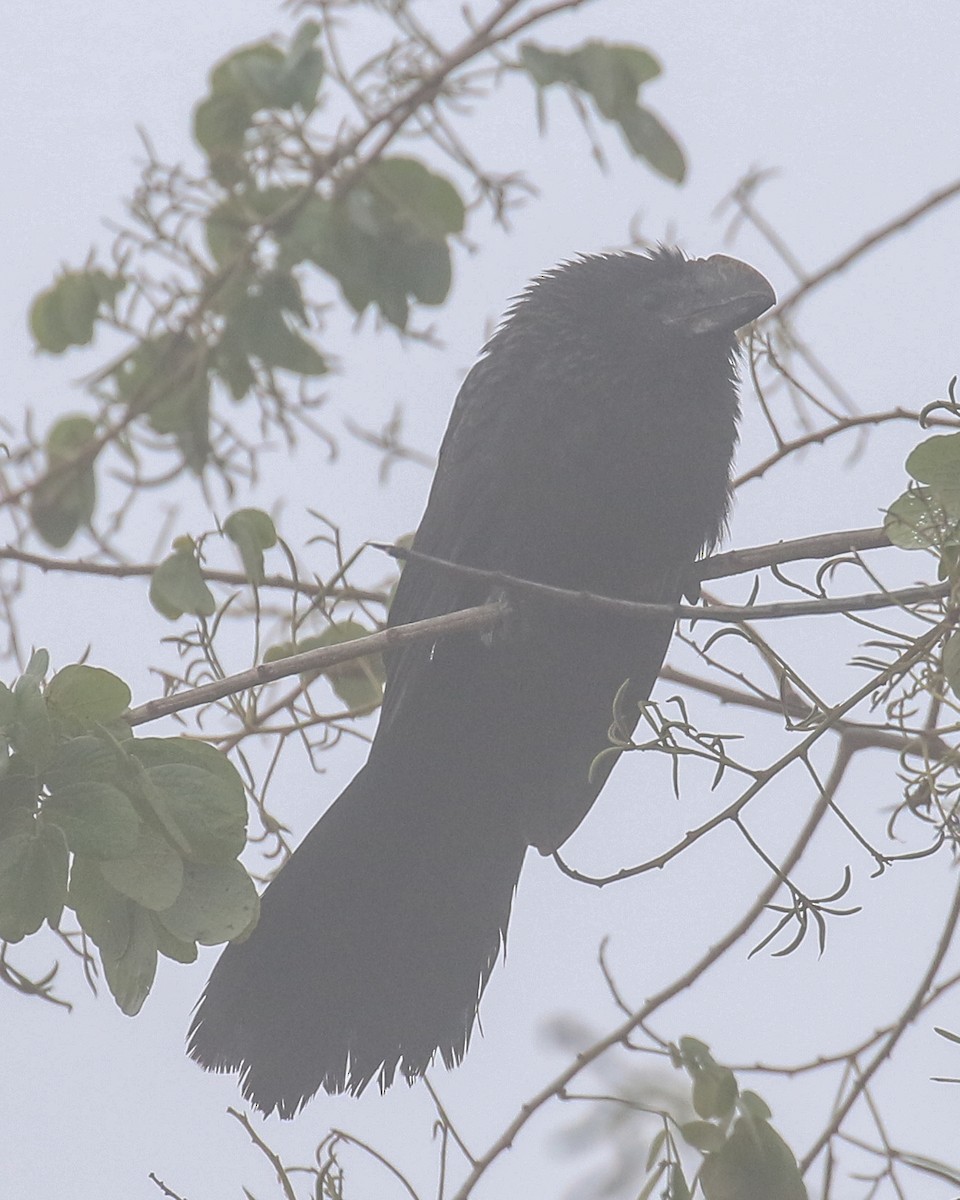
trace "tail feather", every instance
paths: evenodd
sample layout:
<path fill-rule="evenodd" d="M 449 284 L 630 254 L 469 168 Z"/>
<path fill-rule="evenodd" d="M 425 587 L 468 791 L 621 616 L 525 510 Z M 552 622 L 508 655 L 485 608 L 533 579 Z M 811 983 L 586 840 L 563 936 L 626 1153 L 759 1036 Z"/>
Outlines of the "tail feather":
<path fill-rule="evenodd" d="M 479 998 L 504 943 L 511 905 L 526 846 L 520 833 L 493 819 L 492 804 L 451 802 L 446 809 L 423 802 L 423 782 L 384 777 L 368 764 L 324 816 L 264 895 L 260 921 L 248 940 L 226 947 L 198 1004 L 189 1034 L 189 1053 L 207 1069 L 240 1072 L 244 1095 L 263 1111 L 292 1117 L 318 1089 L 359 1094 L 375 1076 L 385 1088 L 399 1072 L 410 1080 L 422 1074 L 437 1051 L 449 1067 L 463 1059 L 475 1023 Z"/>

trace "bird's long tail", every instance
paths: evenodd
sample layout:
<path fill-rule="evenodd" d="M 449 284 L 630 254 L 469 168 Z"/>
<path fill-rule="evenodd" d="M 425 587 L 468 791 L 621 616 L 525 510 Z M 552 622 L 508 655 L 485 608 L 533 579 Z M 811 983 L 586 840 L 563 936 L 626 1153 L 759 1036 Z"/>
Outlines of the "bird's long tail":
<path fill-rule="evenodd" d="M 292 1117 L 317 1090 L 360 1092 L 375 1075 L 387 1087 L 398 1068 L 408 1079 L 422 1074 L 437 1050 L 449 1067 L 463 1058 L 475 1022 L 480 994 L 502 947 L 526 844 L 520 833 L 480 797 L 452 797 L 446 806 L 424 796 L 424 781 L 390 774 L 374 763 L 363 768 L 310 834 L 265 893 L 259 925 L 245 942 L 228 945 L 217 964 L 197 1008 L 189 1035 L 189 1053 L 207 1069 L 240 1072 L 245 1096 L 262 1110 Z"/>

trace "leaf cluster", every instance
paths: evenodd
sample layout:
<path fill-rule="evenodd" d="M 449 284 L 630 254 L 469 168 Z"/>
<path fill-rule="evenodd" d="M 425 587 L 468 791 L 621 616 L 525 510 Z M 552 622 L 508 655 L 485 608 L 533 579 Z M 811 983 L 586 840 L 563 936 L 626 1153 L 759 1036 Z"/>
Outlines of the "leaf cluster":
<path fill-rule="evenodd" d="M 908 489 L 889 506 L 883 528 L 893 544 L 903 549 L 931 551 L 938 559 L 938 579 L 949 581 L 955 593 L 960 580 L 960 432 L 930 437 L 914 448 L 906 459 L 905 468 L 913 481 Z M 955 696 L 960 697 L 960 633 L 954 631 L 944 644 L 942 662 L 945 678 Z M 956 383 L 955 378 L 950 385 L 951 401 Z"/>
<path fill-rule="evenodd" d="M 236 403 L 254 398 L 267 417 L 289 434 L 283 376 L 314 379 L 329 373 L 329 356 L 315 343 L 322 310 L 310 298 L 315 285 L 334 284 L 355 314 L 371 311 L 401 332 L 408 332 L 413 305 L 440 306 L 453 284 L 452 242 L 464 232 L 468 205 L 460 186 L 416 157 L 386 154 L 386 145 L 407 121 L 459 92 L 440 69 L 434 84 L 398 76 L 383 98 L 361 100 L 368 129 L 324 130 L 326 111 L 340 91 L 361 98 L 367 80 L 347 80 L 325 60 L 319 22 L 307 19 L 285 41 L 263 40 L 236 49 L 215 65 L 193 118 L 193 134 L 208 163 L 205 179 L 189 182 L 178 167 L 164 174 L 152 162 L 132 214 L 146 233 L 125 232 L 116 245 L 114 270 L 92 265 L 63 273 L 33 304 L 29 323 L 38 349 L 53 354 L 90 343 L 101 324 L 135 339 L 126 354 L 98 375 L 92 389 L 105 406 L 95 428 L 72 417 L 57 423 L 46 438 L 46 471 L 29 486 L 32 526 L 48 544 L 60 549 L 93 520 L 97 502 L 96 463 L 102 450 L 113 443 L 135 466 L 140 445 L 174 449 L 183 468 L 199 476 L 211 468 L 228 478 L 238 468 L 229 456 L 243 451 L 217 399 L 221 395 Z M 541 91 L 556 84 L 590 100 L 600 118 L 618 125 L 632 154 L 679 183 L 685 171 L 682 151 L 660 121 L 639 99 L 640 89 L 661 72 L 656 59 L 641 47 L 590 41 L 571 51 L 557 51 L 524 42 L 516 65 Z M 493 184 L 450 139 L 434 138 L 440 151 L 474 174 L 481 193 Z M 154 279 L 146 256 L 155 252 L 182 269 L 163 281 Z M 378 148 L 365 149 L 364 137 L 381 126 L 392 130 Z"/>
<path fill-rule="evenodd" d="M 684 1122 L 678 1129 L 684 1142 L 704 1155 L 696 1178 L 705 1200 L 806 1200 L 807 1192 L 793 1153 L 770 1123 L 772 1113 L 762 1098 L 752 1091 L 741 1091 L 733 1072 L 715 1061 L 706 1044 L 689 1036 L 669 1048 L 673 1065 L 686 1071 L 692 1083 L 692 1105 L 699 1119 Z M 684 1174 L 673 1138 L 666 1125 L 651 1143 L 647 1166 L 649 1177 L 637 1200 L 647 1200 L 661 1180 L 665 1188 L 659 1194 L 670 1200 L 688 1200 L 694 1193 Z"/>
<path fill-rule="evenodd" d="M 630 44 L 614 44 L 592 40 L 571 51 L 547 50 L 531 42 L 524 42 L 520 48 L 520 64 L 540 91 L 558 83 L 587 96 L 603 118 L 617 125 L 631 154 L 645 160 L 655 171 L 676 183 L 682 183 L 686 173 L 686 165 L 682 149 L 658 116 L 638 99 L 640 88 L 661 74 L 661 67 L 655 57 L 646 50 Z"/>
<path fill-rule="evenodd" d="M 149 593 L 151 605 L 168 620 L 177 620 L 187 614 L 207 619 L 217 611 L 217 602 L 205 578 L 201 564 L 201 544 L 185 533 L 174 540 L 172 553 L 162 560 L 153 571 Z M 276 527 L 269 515 L 258 509 L 245 508 L 233 512 L 223 523 L 222 532 L 238 549 L 248 582 L 255 588 L 264 582 L 264 552 L 278 544 Z M 386 668 L 380 655 L 370 655 L 337 665 L 323 672 L 335 693 L 352 713 L 375 708 L 381 701 Z M 304 635 L 270 645 L 261 658 L 264 663 L 275 662 L 310 650 L 349 642 L 368 635 L 371 631 L 355 619 L 332 621 L 320 634 Z M 304 679 L 307 684 L 316 676 L 315 672 Z"/>
<path fill-rule="evenodd" d="M 67 665 L 46 682 L 49 656 L 41 649 L 11 688 L 0 683 L 0 938 L 16 943 L 47 925 L 59 930 L 65 908 L 72 910 L 85 936 L 97 946 L 107 983 L 120 1009 L 135 1015 L 152 986 L 159 954 L 184 963 L 197 958 L 197 944 L 213 945 L 245 936 L 257 921 L 259 897 L 238 857 L 246 841 L 246 800 L 241 780 L 229 760 L 209 745 L 181 738 L 134 738 L 124 716 L 131 700 L 128 686 L 109 671 L 83 664 Z"/>

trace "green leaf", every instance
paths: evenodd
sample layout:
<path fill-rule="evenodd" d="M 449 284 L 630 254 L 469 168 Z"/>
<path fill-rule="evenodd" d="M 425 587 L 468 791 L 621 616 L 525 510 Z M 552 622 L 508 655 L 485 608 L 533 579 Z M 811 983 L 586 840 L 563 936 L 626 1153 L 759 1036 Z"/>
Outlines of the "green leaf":
<path fill-rule="evenodd" d="M 158 919 L 169 932 L 184 942 L 195 941 L 209 946 L 237 939 L 251 930 L 259 914 L 259 900 L 252 881 L 241 864 L 235 861 L 230 863 L 215 865 L 187 863 L 185 869 L 183 888 L 175 903 L 157 914 Z"/>
<path fill-rule="evenodd" d="M 892 544 L 906 550 L 937 549 L 943 542 L 948 522 L 942 506 L 935 500 L 931 489 L 924 487 L 915 487 L 904 493 L 889 506 L 884 522 L 884 530 Z"/>
<path fill-rule="evenodd" d="M 807 1200 L 807 1192 L 794 1156 L 787 1145 L 766 1121 L 751 1120 L 741 1117 L 736 1122 L 729 1138 L 719 1151 L 707 1155 L 700 1171 L 700 1183 L 706 1200 Z"/>
<path fill-rule="evenodd" d="M 159 795 L 159 802 L 164 805 L 164 826 L 169 821 L 176 826 L 186 846 L 191 860 L 203 863 L 223 863 L 235 858 L 244 849 L 247 811 L 243 793 L 232 787 L 218 776 L 196 766 L 172 762 L 147 768 L 146 776 Z M 154 807 L 158 802 L 158 796 L 153 796 Z"/>
<path fill-rule="evenodd" d="M 199 474 L 209 455 L 209 374 L 214 355 L 208 346 L 181 332 L 162 334 L 144 341 L 112 372 L 118 401 L 126 404 L 131 414 L 145 414 L 152 429 L 161 434 L 174 434 L 187 464 Z"/>
<path fill-rule="evenodd" d="M 304 637 L 296 641 L 289 641 L 275 644 L 267 648 L 263 656 L 264 663 L 268 663 L 282 660 L 316 648 L 320 643 L 319 635 Z M 312 671 L 304 673 L 303 678 L 308 679 L 316 678 L 319 672 Z"/>
<path fill-rule="evenodd" d="M 51 353 L 60 353 L 72 345 L 85 345 L 91 342 L 101 304 L 111 304 L 128 282 L 123 276 L 110 276 L 98 268 L 88 271 L 68 272 L 61 276 L 51 288 L 39 294 L 32 304 L 29 317 L 30 327 L 38 347 Z"/>
<path fill-rule="evenodd" d="M 3 768 L 0 772 L 0 838 L 33 826 L 28 824 L 39 810 L 39 786 L 36 768 L 21 754 L 7 752 L 3 760 Z"/>
<path fill-rule="evenodd" d="M 452 266 L 449 251 L 444 243 L 423 242 L 397 245 L 394 259 L 396 278 L 400 280 L 405 291 L 422 303 L 430 305 L 439 305 L 447 298 L 452 282 Z"/>
<path fill-rule="evenodd" d="M 83 727 L 88 728 L 117 719 L 128 709 L 131 699 L 131 691 L 125 682 L 108 671 L 83 664 L 70 664 L 57 673 L 45 690 L 46 703 L 56 716 L 73 720 Z"/>
<path fill-rule="evenodd" d="M 0 682 L 0 729 L 5 730 L 11 729 L 15 720 L 16 708 L 16 701 L 13 693 L 4 683 Z"/>
<path fill-rule="evenodd" d="M 946 435 L 936 435 L 926 440 L 912 450 L 905 463 L 906 470 L 917 481 L 931 486 L 936 491 L 960 491 L 960 432 Z"/>
<path fill-rule="evenodd" d="M 320 32 L 320 24 L 308 19 L 300 25 L 294 35 L 287 53 L 280 85 L 280 92 L 284 107 L 289 108 L 298 103 L 305 112 L 310 112 L 316 105 L 318 91 L 324 75 L 324 60 L 322 52 L 315 44 Z"/>
<path fill-rule="evenodd" d="M 183 363 L 195 350 L 195 345 L 187 335 L 168 332 L 140 342 L 135 349 L 122 360 L 111 373 L 115 386 L 117 402 L 126 404 L 130 410 L 138 415 L 149 409 L 151 401 L 169 389 L 169 380 L 174 375 L 179 375 Z"/>
<path fill-rule="evenodd" d="M 960 1035 L 939 1027 L 934 1027 L 934 1032 L 945 1039 L 955 1043 L 960 1044 Z"/>
<path fill-rule="evenodd" d="M 353 711 L 376 706 L 382 697 L 382 684 L 386 674 L 381 655 L 371 655 L 334 666 L 324 672 L 338 697 Z M 340 644 L 367 636 L 371 632 L 356 621 L 348 620 L 329 627 L 321 634 L 302 638 L 297 641 L 278 644 L 268 649 L 264 656 L 264 662 L 276 661 L 317 648 Z M 310 679 L 314 676 L 313 672 L 305 673 Z"/>
<path fill-rule="evenodd" d="M 277 542 L 276 529 L 270 517 L 262 509 L 246 508 L 235 512 L 226 519 L 223 526 L 224 532 L 238 547 L 248 580 L 254 584 L 262 584 L 264 577 L 264 566 L 263 551 L 272 548 Z"/>
<path fill-rule="evenodd" d="M 651 1142 L 648 1152 L 645 1166 L 645 1170 L 649 1172 L 657 1161 L 662 1151 L 667 1138 L 667 1133 L 666 1129 L 660 1129 Z"/>
<path fill-rule="evenodd" d="M 33 651 L 26 668 L 23 673 L 23 678 L 32 680 L 37 684 L 42 683 L 49 668 L 49 652 L 42 647 Z"/>
<path fill-rule="evenodd" d="M 769 1121 L 772 1116 L 772 1112 L 764 1100 L 755 1092 L 748 1090 L 741 1093 L 739 1100 L 739 1106 L 744 1113 L 757 1120 Z"/>
<path fill-rule="evenodd" d="M 668 1185 L 664 1200 L 690 1200 L 691 1193 L 682 1169 L 678 1163 L 671 1163 L 669 1168 Z"/>
<path fill-rule="evenodd" d="M 655 1188 L 668 1167 L 668 1163 L 664 1160 L 659 1163 L 638 1195 L 636 1200 L 649 1200 Z"/>
<path fill-rule="evenodd" d="M 462 232 L 465 219 L 465 205 L 456 188 L 448 179 L 432 172 L 418 160 L 402 157 L 382 159 L 372 164 L 363 176 L 364 186 L 370 188 L 386 206 L 390 221 L 404 225 L 419 237 L 431 241 L 443 241 L 447 235 Z"/>
<path fill-rule="evenodd" d="M 248 250 L 248 236 L 251 223 L 241 196 L 231 196 L 212 210 L 205 222 L 205 232 L 208 248 L 218 266 L 230 265 Z"/>
<path fill-rule="evenodd" d="M 308 319 L 299 282 L 290 272 L 276 270 L 263 275 L 259 281 L 257 292 L 258 297 L 264 304 L 294 316 L 298 322 L 305 325 Z"/>
<path fill-rule="evenodd" d="M 144 799 L 171 838 L 180 846 L 183 854 L 201 861 L 222 862 L 236 856 L 245 846 L 247 811 L 242 781 L 228 758 L 210 745 L 181 738 L 142 738 L 130 743 L 130 753 L 145 768 L 139 782 L 144 791 Z M 180 768 L 182 773 L 176 776 L 159 768 Z"/>
<path fill-rule="evenodd" d="M 134 902 L 109 885 L 104 878 L 97 862 L 77 854 L 74 859 L 70 875 L 68 902 L 73 909 L 82 928 L 104 954 L 119 959 L 129 944 L 132 934 Z"/>
<path fill-rule="evenodd" d="M 307 319 L 297 282 L 285 272 L 274 272 L 259 281 L 257 287 L 240 300 L 232 311 L 221 343 L 231 354 L 257 358 L 268 368 L 283 368 L 295 373 L 314 376 L 326 373 L 328 367 L 322 355 L 290 327 L 284 314 L 291 314 L 302 323 Z"/>
<path fill-rule="evenodd" d="M 119 956 L 110 955 L 101 950 L 101 959 L 107 984 L 121 1010 L 130 1017 L 137 1014 L 150 990 L 155 976 L 157 963 L 157 943 L 149 913 L 134 905 L 131 914 L 131 932 L 127 946 Z"/>
<path fill-rule="evenodd" d="M 352 710 L 358 710 L 374 706 L 380 703 L 385 672 L 381 655 L 373 655 L 343 663 L 328 669 L 325 673 L 338 697 Z M 354 620 L 348 620 L 328 627 L 317 639 L 317 646 L 337 645 L 367 636 L 371 632 Z"/>
<path fill-rule="evenodd" d="M 99 269 L 86 272 L 93 285 L 102 304 L 111 305 L 126 287 L 130 281 L 123 275 L 110 275 Z"/>
<path fill-rule="evenodd" d="M 686 174 L 686 164 L 682 149 L 674 137 L 655 114 L 649 109 L 639 105 L 634 109 L 623 114 L 618 121 L 624 138 L 636 157 L 643 158 L 659 173 L 675 183 L 682 183 Z"/>
<path fill-rule="evenodd" d="M 243 98 L 235 94 L 221 94 L 212 95 L 201 102 L 194 111 L 194 135 L 197 142 L 210 158 L 238 155 L 242 151 L 246 132 L 252 122 L 253 112 Z"/>
<path fill-rule="evenodd" d="M 99 866 L 105 880 L 119 892 L 147 908 L 154 910 L 166 908 L 175 901 L 183 885 L 184 863 L 180 856 L 163 835 L 141 821 L 136 849 L 133 854 L 122 858 L 104 859 Z"/>
<path fill-rule="evenodd" d="M 210 78 L 212 94 L 234 97 L 248 108 L 251 114 L 263 108 L 278 106 L 278 94 L 282 81 L 285 64 L 285 56 L 277 47 L 268 42 L 261 42 L 240 48 L 214 67 Z"/>
<path fill-rule="evenodd" d="M 205 582 L 195 554 L 192 549 L 183 548 L 176 551 L 161 562 L 153 572 L 149 594 L 152 605 L 160 614 L 172 620 L 178 619 L 186 613 L 209 618 L 216 610 L 216 603 L 212 593 Z"/>
<path fill-rule="evenodd" d="M 55 478 L 45 479 L 33 490 L 30 505 L 30 517 L 37 532 L 48 545 L 56 549 L 64 548 L 71 540 L 76 531 L 90 522 L 96 503 L 96 487 L 94 473 L 90 467 L 74 472 L 65 473 Z"/>
<path fill-rule="evenodd" d="M 18 827 L 0 840 L 0 938 L 14 943 L 37 931 L 45 919 L 54 929 L 58 925 L 67 894 L 68 848 L 63 833 L 56 826 L 43 824 L 27 817 L 17 823 Z"/>
<path fill-rule="evenodd" d="M 238 798 L 237 802 L 246 814 L 242 779 L 230 760 L 221 752 L 207 743 L 180 737 L 164 738 L 137 738 L 129 744 L 129 751 L 145 768 L 170 763 L 180 763 L 194 766 L 214 775 L 231 787 Z"/>
<path fill-rule="evenodd" d="M 697 1069 L 694 1075 L 692 1098 L 693 1107 L 700 1117 L 725 1119 L 732 1112 L 738 1096 L 738 1086 L 732 1071 L 715 1063 Z"/>
<path fill-rule="evenodd" d="M 116 748 L 108 739 L 90 734 L 84 734 L 57 742 L 43 773 L 43 781 L 52 793 L 78 782 L 104 782 L 115 783 L 120 779 L 121 769 Z"/>
<path fill-rule="evenodd" d="M 313 346 L 286 324 L 278 308 L 258 306 L 247 313 L 246 345 L 251 355 L 268 368 L 281 368 L 300 375 L 317 376 L 327 373 L 328 368 L 326 360 Z M 258 311 L 263 319 L 261 323 L 254 323 Z"/>
<path fill-rule="evenodd" d="M 542 88 L 558 82 L 571 83 L 582 86 L 580 79 L 576 75 L 571 61 L 572 55 L 566 52 L 546 50 L 531 41 L 520 44 L 520 64 L 537 86 Z"/>
<path fill-rule="evenodd" d="M 199 475 L 208 460 L 210 446 L 209 435 L 210 413 L 209 378 L 205 367 L 191 379 L 151 402 L 147 414 L 148 423 L 157 433 L 174 435 L 187 464 Z"/>
<path fill-rule="evenodd" d="M 58 472 L 41 480 L 31 495 L 30 516 L 37 531 L 50 546 L 61 548 L 69 542 L 78 528 L 88 523 L 95 507 L 96 486 L 91 457 L 65 469 L 63 465 L 87 452 L 92 455 L 97 427 L 86 416 L 66 416 L 57 421 L 47 435 L 46 450 L 48 467 Z"/>
<path fill-rule="evenodd" d="M 305 259 L 321 255 L 332 234 L 336 208 L 330 200 L 314 195 L 305 201 L 292 218 L 275 231 L 279 243 L 278 268 L 287 270 Z"/>
<path fill-rule="evenodd" d="M 606 119 L 619 125 L 624 138 L 634 156 L 646 159 L 652 168 L 677 184 L 684 180 L 686 166 L 682 149 L 656 115 L 638 102 L 639 88 L 660 74 L 660 65 L 650 53 L 634 45 L 590 41 L 572 51 L 549 51 L 528 41 L 520 46 L 520 64 L 540 90 L 557 82 L 575 88 L 591 96 L 600 114 Z"/>
<path fill-rule="evenodd" d="M 61 278 L 56 286 L 56 294 L 59 300 L 60 314 L 64 329 L 71 343 L 77 345 L 85 345 L 92 341 L 95 323 L 100 301 L 98 291 L 92 280 L 84 273 L 68 273 Z"/>
<path fill-rule="evenodd" d="M 176 937 L 167 930 L 156 913 L 150 913 L 151 922 L 156 940 L 158 952 L 168 958 L 181 963 L 191 963 L 197 960 L 198 952 L 196 941 L 184 941 Z"/>
<path fill-rule="evenodd" d="M 52 821 L 64 832 L 71 851 L 97 859 L 124 858 L 136 853 L 141 822 L 128 796 L 110 783 L 78 781 L 58 789 L 43 805 L 43 817 Z"/>
<path fill-rule="evenodd" d="M 60 354 L 71 345 L 71 339 L 62 314 L 59 296 L 53 288 L 39 294 L 32 303 L 29 314 L 29 326 L 38 348 L 53 354 Z"/>
<path fill-rule="evenodd" d="M 591 40 L 570 52 L 546 50 L 529 41 L 520 46 L 520 64 L 540 88 L 556 83 L 566 83 L 587 92 L 593 96 L 601 113 L 608 118 L 614 118 L 635 105 L 639 87 L 661 74 L 660 64 L 649 52 L 629 44 L 614 44 Z"/>
<path fill-rule="evenodd" d="M 947 682 L 955 696 L 960 696 L 960 631 L 954 631 L 948 638 L 944 647 L 942 658 L 943 671 Z"/>
<path fill-rule="evenodd" d="M 214 358 L 214 369 L 229 389 L 234 400 L 238 401 L 244 398 L 256 383 L 256 377 L 246 354 L 233 342 L 228 339 L 218 345 Z"/>
<path fill-rule="evenodd" d="M 287 55 L 272 43 L 264 41 L 242 47 L 217 64 L 210 76 L 212 96 L 203 103 L 209 105 L 216 100 L 232 100 L 238 110 L 246 110 L 249 119 L 259 110 L 271 108 L 289 109 L 298 104 L 306 113 L 315 108 L 318 90 L 324 74 L 323 54 L 315 45 L 320 29 L 316 22 L 307 21 L 300 26 L 294 35 Z M 204 147 L 208 148 L 198 131 L 198 139 Z"/>
<path fill-rule="evenodd" d="M 639 88 L 661 74 L 661 67 L 657 59 L 646 50 L 631 44 L 612 44 L 599 41 L 589 41 L 570 55 L 583 88 L 592 94 L 601 113 L 610 118 L 616 118 L 632 110 L 636 104 Z"/>
<path fill-rule="evenodd" d="M 690 1121 L 680 1126 L 680 1131 L 686 1143 L 702 1152 L 717 1151 L 724 1145 L 725 1137 L 721 1128 L 716 1125 L 706 1121 Z"/>
<path fill-rule="evenodd" d="M 55 738 L 48 710 L 41 694 L 37 679 L 26 673 L 15 684 L 16 717 L 13 731 L 13 742 L 17 751 L 36 768 L 43 768 L 49 764 L 55 748 Z"/>
<path fill-rule="evenodd" d="M 344 298 L 359 314 L 374 303 L 387 321 L 402 329 L 406 327 L 410 297 L 435 305 L 446 299 L 451 283 L 451 261 L 445 235 L 463 226 L 463 204 L 450 182 L 428 171 L 422 164 L 410 159 L 387 159 L 374 166 L 339 202 L 309 204 L 281 238 L 281 254 L 285 261 L 295 262 L 306 256 L 339 282 Z"/>

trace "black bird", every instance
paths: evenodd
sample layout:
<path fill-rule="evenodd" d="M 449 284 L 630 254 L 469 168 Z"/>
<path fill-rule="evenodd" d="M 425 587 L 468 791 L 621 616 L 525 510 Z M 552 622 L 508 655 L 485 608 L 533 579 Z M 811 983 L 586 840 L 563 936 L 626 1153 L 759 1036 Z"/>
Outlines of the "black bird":
<path fill-rule="evenodd" d="M 628 702 L 649 696 L 673 629 L 671 618 L 639 623 L 521 598 L 501 632 L 415 644 L 390 655 L 380 724 L 367 763 L 317 824 L 265 893 L 260 922 L 247 941 L 227 946 L 214 970 L 190 1027 L 189 1052 L 207 1069 L 240 1072 L 244 1095 L 264 1111 L 291 1117 L 319 1090 L 360 1092 L 375 1075 L 386 1088 L 399 1070 L 410 1080 L 422 1074 L 437 1051 L 449 1067 L 465 1055 L 484 986 L 504 943 L 512 900 L 527 847 L 551 854 L 573 833 L 593 804 L 610 767 L 589 771 L 608 739 L 613 697 L 629 677 Z M 540 276 L 517 299 L 461 387 L 443 443 L 429 500 L 413 546 L 422 553 L 569 589 L 662 603 L 677 602 L 692 562 L 714 546 L 726 521 L 738 411 L 736 331 L 775 303 L 772 287 L 755 269 L 727 256 L 690 260 L 674 249 L 580 257 Z M 404 567 L 390 614 L 394 626 L 490 600 L 490 585 L 412 560 Z"/>

